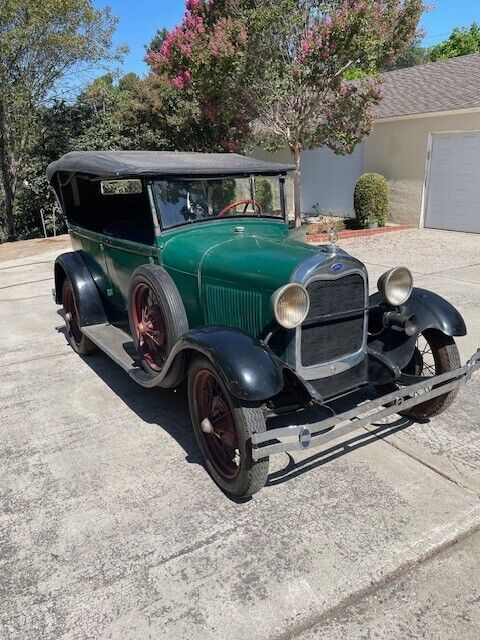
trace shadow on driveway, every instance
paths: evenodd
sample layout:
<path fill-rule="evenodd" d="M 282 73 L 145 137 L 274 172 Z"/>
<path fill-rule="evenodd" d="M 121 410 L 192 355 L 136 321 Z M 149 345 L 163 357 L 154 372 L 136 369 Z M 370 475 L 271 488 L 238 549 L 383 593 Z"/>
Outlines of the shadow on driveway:
<path fill-rule="evenodd" d="M 139 385 L 118 365 L 99 349 L 94 353 L 82 359 L 139 418 L 149 424 L 157 425 L 163 429 L 182 447 L 186 454 L 186 462 L 193 464 L 198 464 L 205 468 L 204 460 L 197 444 L 191 425 L 187 399 L 186 380 L 174 389 L 163 389 L 159 387 L 148 389 Z M 401 431 L 415 423 L 412 419 L 400 416 L 395 422 L 380 424 L 372 424 L 369 430 L 363 430 L 350 438 L 342 441 L 307 458 L 296 462 L 290 454 L 286 454 L 286 463 L 284 467 L 269 474 L 266 486 L 275 486 L 329 463 L 377 440 Z M 337 413 L 348 410 L 355 403 L 372 397 L 372 391 L 368 390 L 359 393 L 348 402 L 344 399 L 337 400 L 332 405 Z M 307 411 L 303 414 L 307 422 L 320 419 L 323 408 Z M 291 423 L 280 416 L 274 419 L 275 423 Z M 57 330 L 66 337 L 65 326 L 60 326 Z M 236 502 L 244 502 L 248 499 L 232 499 Z M 329 415 L 333 413 L 330 408 Z"/>

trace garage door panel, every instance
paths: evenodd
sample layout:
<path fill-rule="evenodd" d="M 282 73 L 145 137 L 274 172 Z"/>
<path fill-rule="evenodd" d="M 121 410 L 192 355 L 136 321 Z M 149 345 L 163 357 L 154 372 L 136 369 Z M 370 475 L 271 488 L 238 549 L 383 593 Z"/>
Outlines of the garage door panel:
<path fill-rule="evenodd" d="M 431 154 L 426 201 L 425 226 L 433 228 L 473 232 L 480 233 L 480 132 L 459 134 L 434 134 Z"/>

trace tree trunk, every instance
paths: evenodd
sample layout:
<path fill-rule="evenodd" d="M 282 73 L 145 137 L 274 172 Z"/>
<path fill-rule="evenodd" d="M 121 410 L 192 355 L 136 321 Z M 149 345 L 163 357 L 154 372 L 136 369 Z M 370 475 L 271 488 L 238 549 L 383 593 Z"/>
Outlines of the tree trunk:
<path fill-rule="evenodd" d="M 10 160 L 0 144 L 0 178 L 3 190 L 4 202 L 4 215 L 0 217 L 0 221 L 3 216 L 2 224 L 5 234 L 9 240 L 13 239 L 14 233 L 14 207 L 16 176 L 12 169 Z"/>
<path fill-rule="evenodd" d="M 14 194 L 9 185 L 6 189 L 3 183 L 4 191 L 4 203 L 5 209 L 4 218 L 5 222 L 4 226 L 4 230 L 7 240 L 11 240 L 14 239 Z"/>
<path fill-rule="evenodd" d="M 291 152 L 293 156 L 295 166 L 294 177 L 294 204 L 295 226 L 297 228 L 301 226 L 301 212 L 300 193 L 301 175 L 300 152 L 300 148 L 297 146 L 291 148 Z"/>
<path fill-rule="evenodd" d="M 8 240 L 13 239 L 14 233 L 14 203 L 16 187 L 16 171 L 13 170 L 13 165 L 6 146 L 6 134 L 5 129 L 6 125 L 3 104 L 0 103 L 0 179 L 3 189 L 5 209 L 3 219 L 3 228 Z"/>

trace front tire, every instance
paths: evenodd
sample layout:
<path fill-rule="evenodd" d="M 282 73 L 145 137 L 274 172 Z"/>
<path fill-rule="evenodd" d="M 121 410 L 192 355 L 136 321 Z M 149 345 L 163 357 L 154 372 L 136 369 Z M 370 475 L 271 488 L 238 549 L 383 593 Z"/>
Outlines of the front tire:
<path fill-rule="evenodd" d="M 435 329 L 427 329 L 418 338 L 414 353 L 410 362 L 402 371 L 406 375 L 421 376 L 426 378 L 451 371 L 460 367 L 461 363 L 459 352 L 454 339 Z M 433 417 L 442 413 L 450 406 L 457 396 L 458 390 L 456 389 L 450 392 L 414 406 L 410 409 L 400 412 L 401 415 L 421 420 Z M 396 385 L 392 386 L 383 386 L 379 388 L 382 393 L 387 393 L 397 389 Z"/>
<path fill-rule="evenodd" d="M 197 441 L 205 460 L 207 469 L 217 485 L 227 493 L 236 497 L 248 497 L 259 491 L 265 484 L 268 476 L 269 460 L 265 458 L 254 462 L 251 453 L 251 442 L 252 434 L 266 431 L 265 419 L 261 407 L 240 401 L 229 393 L 211 362 L 203 358 L 198 358 L 191 364 L 188 374 L 188 397 L 192 423 Z"/>

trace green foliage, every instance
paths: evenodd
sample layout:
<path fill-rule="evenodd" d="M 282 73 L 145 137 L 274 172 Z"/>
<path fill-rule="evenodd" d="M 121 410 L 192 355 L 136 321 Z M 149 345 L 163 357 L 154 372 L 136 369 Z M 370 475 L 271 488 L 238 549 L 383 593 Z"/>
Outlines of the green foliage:
<path fill-rule="evenodd" d="M 389 188 L 387 180 L 381 175 L 376 173 L 364 173 L 358 180 L 355 187 L 354 196 L 354 208 L 357 222 L 360 227 L 364 227 L 368 223 L 377 221 L 380 226 L 384 226 L 389 214 Z"/>
<path fill-rule="evenodd" d="M 427 63 L 430 61 L 429 55 L 429 51 L 427 48 L 420 46 L 418 42 L 413 44 L 392 63 L 385 65 L 383 71 L 391 71 L 399 69 L 411 67 Z"/>
<path fill-rule="evenodd" d="M 111 38 L 117 22 L 108 9 L 95 9 L 91 0 L 45 0 L 33 3 L 29 0 L 3 0 L 0 5 L 0 172 L 4 203 L 3 211 L 0 211 L 0 223 L 7 237 L 13 237 L 15 232 L 15 214 L 14 209 L 18 186 L 27 168 L 37 136 L 41 135 L 38 118 L 45 103 L 60 87 L 61 81 L 67 73 L 75 73 L 80 64 L 93 65 L 107 59 L 118 59 L 123 51 L 111 49 Z"/>
<path fill-rule="evenodd" d="M 261 208 L 263 212 L 271 212 L 273 209 L 273 192 L 272 185 L 270 180 L 264 178 L 260 178 L 255 181 L 255 198 Z"/>
<path fill-rule="evenodd" d="M 168 29 L 164 28 L 159 28 L 156 32 L 154 36 L 150 42 L 146 47 L 147 52 L 158 52 L 160 51 L 164 41 L 168 34 Z"/>
<path fill-rule="evenodd" d="M 455 27 L 448 39 L 434 46 L 429 49 L 429 57 L 431 61 L 437 61 L 474 53 L 480 52 L 480 26 L 475 21 L 468 28 L 464 27 Z"/>
<path fill-rule="evenodd" d="M 133 148 L 143 147 L 144 128 L 135 125 L 130 116 L 130 109 L 134 94 L 134 89 L 139 79 L 135 74 L 127 74 L 116 83 L 111 75 L 101 76 L 85 87 L 74 103 L 56 102 L 49 106 L 40 108 L 37 113 L 37 126 L 25 165 L 20 176 L 14 208 L 14 236 L 18 238 L 42 236 L 41 209 L 47 221 L 47 232 L 51 235 L 53 231 L 53 223 L 55 219 L 57 232 L 65 230 L 65 222 L 54 198 L 45 175 L 46 166 L 67 151 L 87 149 L 98 150 Z"/>
<path fill-rule="evenodd" d="M 25 239 L 43 236 L 42 214 L 43 212 L 47 235 L 51 236 L 54 232 L 54 225 L 57 234 L 66 232 L 66 221 L 45 175 L 45 166 L 42 160 L 36 158 L 31 160 L 24 172 L 24 176 L 15 201 L 15 238 L 20 239 Z"/>

